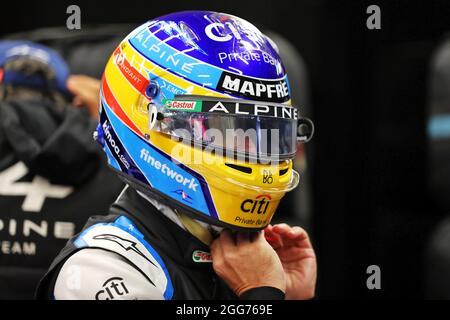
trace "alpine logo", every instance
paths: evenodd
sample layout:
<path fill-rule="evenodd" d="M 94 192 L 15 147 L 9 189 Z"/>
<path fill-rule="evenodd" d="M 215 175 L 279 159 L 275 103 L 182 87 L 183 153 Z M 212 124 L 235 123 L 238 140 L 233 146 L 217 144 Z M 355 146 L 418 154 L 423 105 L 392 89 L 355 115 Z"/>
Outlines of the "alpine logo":
<path fill-rule="evenodd" d="M 187 194 L 184 190 L 180 189 L 173 191 L 172 192 L 180 196 L 182 200 L 190 204 L 192 203 L 192 197 Z"/>
<path fill-rule="evenodd" d="M 288 85 L 286 78 L 275 80 L 260 80 L 238 75 L 224 71 L 221 76 L 216 89 L 232 94 L 232 95 L 242 97 L 253 100 L 281 103 L 288 101 L 290 99 L 290 95 Z"/>
<path fill-rule="evenodd" d="M 193 253 L 192 257 L 194 262 L 199 263 L 211 263 L 212 261 L 212 256 L 210 253 L 199 250 L 195 250 Z"/>
<path fill-rule="evenodd" d="M 240 115 L 267 116 L 278 118 L 293 119 L 298 119 L 298 109 L 294 107 L 283 105 L 256 103 L 245 103 L 218 101 L 205 101 L 201 104 L 203 104 L 202 109 L 203 112 L 216 113 L 220 113 Z"/>

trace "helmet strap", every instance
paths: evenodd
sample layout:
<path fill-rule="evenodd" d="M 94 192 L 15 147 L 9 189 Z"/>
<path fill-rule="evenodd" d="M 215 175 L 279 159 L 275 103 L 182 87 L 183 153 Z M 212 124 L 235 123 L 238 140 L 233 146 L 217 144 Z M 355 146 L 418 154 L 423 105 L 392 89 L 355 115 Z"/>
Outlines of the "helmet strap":
<path fill-rule="evenodd" d="M 200 240 L 200 241 L 209 246 L 212 242 L 213 241 L 213 237 L 209 230 L 202 226 L 196 221 L 193 219 L 182 213 L 178 210 L 174 210 L 183 226 L 193 235 Z"/>

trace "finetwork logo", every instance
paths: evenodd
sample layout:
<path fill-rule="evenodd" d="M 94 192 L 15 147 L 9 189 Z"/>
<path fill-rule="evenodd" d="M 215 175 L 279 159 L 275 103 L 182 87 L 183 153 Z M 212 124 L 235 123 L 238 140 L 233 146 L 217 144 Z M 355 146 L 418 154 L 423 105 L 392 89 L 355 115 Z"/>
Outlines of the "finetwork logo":
<path fill-rule="evenodd" d="M 147 149 L 143 148 L 140 153 L 140 158 L 144 160 L 154 168 L 170 178 L 192 190 L 196 192 L 197 190 L 198 184 L 196 183 L 194 178 L 186 178 L 180 173 L 170 168 L 165 164 L 159 161 L 152 157 Z"/>

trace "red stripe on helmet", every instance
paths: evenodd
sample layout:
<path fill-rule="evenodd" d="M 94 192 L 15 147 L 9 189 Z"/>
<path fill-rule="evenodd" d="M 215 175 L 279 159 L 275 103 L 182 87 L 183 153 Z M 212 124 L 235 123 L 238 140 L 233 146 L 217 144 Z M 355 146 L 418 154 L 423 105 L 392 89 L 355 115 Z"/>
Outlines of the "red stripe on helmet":
<path fill-rule="evenodd" d="M 132 86 L 140 93 L 144 93 L 150 81 L 142 75 L 139 71 L 130 64 L 126 58 L 123 54 L 119 46 L 115 51 L 113 55 L 113 61 L 120 71 Z"/>
<path fill-rule="evenodd" d="M 141 135 L 142 136 L 143 135 L 141 131 L 135 125 L 125 113 L 117 101 L 110 89 L 104 74 L 102 80 L 102 89 L 105 100 L 108 105 L 111 109 L 116 115 L 119 118 L 132 130 L 137 134 Z"/>

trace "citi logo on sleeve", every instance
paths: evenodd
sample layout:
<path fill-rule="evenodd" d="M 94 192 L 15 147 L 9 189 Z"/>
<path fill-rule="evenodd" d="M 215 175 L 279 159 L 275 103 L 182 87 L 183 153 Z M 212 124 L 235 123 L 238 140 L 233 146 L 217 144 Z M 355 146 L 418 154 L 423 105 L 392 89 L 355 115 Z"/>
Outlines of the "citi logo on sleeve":
<path fill-rule="evenodd" d="M 290 99 L 290 95 L 288 83 L 286 77 L 278 80 L 263 80 L 242 76 L 224 71 L 221 75 L 216 89 L 218 90 L 227 92 L 233 95 L 259 101 L 264 101 L 280 103 L 286 102 Z"/>
<path fill-rule="evenodd" d="M 105 281 L 106 282 L 102 285 L 102 289 L 97 292 L 95 296 L 96 301 L 97 300 L 113 300 L 122 296 L 130 294 L 129 293 L 129 291 L 125 284 L 124 279 L 119 277 L 112 277 Z"/>

